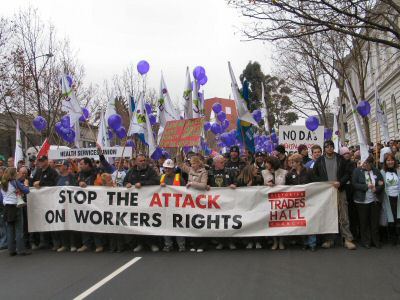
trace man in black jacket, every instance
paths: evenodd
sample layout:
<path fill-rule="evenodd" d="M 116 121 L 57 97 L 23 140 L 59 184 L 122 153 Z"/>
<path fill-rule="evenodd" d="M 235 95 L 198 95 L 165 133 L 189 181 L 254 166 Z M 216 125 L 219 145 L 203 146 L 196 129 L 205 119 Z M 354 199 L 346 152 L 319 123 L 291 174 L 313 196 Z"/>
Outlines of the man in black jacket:
<path fill-rule="evenodd" d="M 123 184 L 125 187 L 130 188 L 133 186 L 138 189 L 143 186 L 156 185 L 160 185 L 160 178 L 156 172 L 153 168 L 149 166 L 146 158 L 143 154 L 139 154 L 136 158 L 135 162 L 135 166 L 129 170 L 124 179 Z M 149 246 L 152 252 L 156 252 L 159 251 L 159 247 L 157 246 L 158 238 L 153 236 L 141 236 L 137 235 L 135 238 L 137 242 L 136 246 L 133 251 L 136 252 L 143 250 L 143 245 L 145 244 Z"/>
<path fill-rule="evenodd" d="M 54 169 L 49 166 L 48 160 L 48 156 L 41 156 L 38 160 L 38 168 L 32 180 L 34 187 L 38 189 L 44 187 L 56 186 L 58 178 L 58 172 Z M 50 241 L 50 232 L 42 232 L 38 235 L 40 236 L 39 249 L 44 249 L 49 247 Z M 37 249 L 37 246 L 34 244 L 31 245 L 33 250 Z"/>
<path fill-rule="evenodd" d="M 330 181 L 337 190 L 338 188 L 338 207 L 339 227 L 341 235 L 345 239 L 344 246 L 351 251 L 357 248 L 353 242 L 353 237 L 350 228 L 348 213 L 348 206 L 346 198 L 346 194 L 344 189 L 345 185 L 350 179 L 350 171 L 348 162 L 340 155 L 334 152 L 334 143 L 330 140 L 324 142 L 324 155 L 317 159 L 313 168 L 313 182 L 323 182 Z M 334 239 L 330 234 L 322 245 L 323 248 L 331 248 L 334 244 Z"/>

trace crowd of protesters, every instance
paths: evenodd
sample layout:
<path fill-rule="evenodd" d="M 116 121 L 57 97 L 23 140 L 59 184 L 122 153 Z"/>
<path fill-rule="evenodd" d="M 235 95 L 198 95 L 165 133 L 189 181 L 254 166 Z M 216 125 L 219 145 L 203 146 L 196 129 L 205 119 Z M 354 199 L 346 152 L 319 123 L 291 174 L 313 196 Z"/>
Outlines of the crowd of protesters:
<path fill-rule="evenodd" d="M 0 249 L 8 249 L 10 256 L 31 254 L 31 250 L 50 249 L 59 252 L 84 252 L 93 250 L 97 253 L 107 250 L 111 252 L 121 252 L 129 249 L 137 252 L 148 249 L 154 252 L 161 250 L 168 252 L 173 250 L 202 252 L 208 249 L 220 250 L 224 248 L 234 250 L 238 248 L 282 250 L 295 245 L 314 251 L 319 247 L 327 249 L 333 247 L 337 243 L 352 251 L 359 245 L 368 249 L 373 246 L 379 249 L 384 242 L 396 245 L 400 240 L 399 220 L 400 170 L 398 166 L 400 158 L 400 143 L 392 140 L 386 146 L 371 147 L 369 157 L 361 161 L 360 150 L 355 147 L 341 147 L 339 153 L 335 153 L 333 141 L 325 141 L 322 149 L 317 145 L 312 146 L 310 154 L 305 145 L 299 145 L 297 153 L 287 154 L 283 145 L 279 145 L 270 155 L 259 151 L 254 154 L 246 150 L 241 153 L 238 146 L 231 147 L 229 153 L 207 157 L 191 152 L 185 155 L 179 154 L 173 160 L 165 157 L 155 161 L 139 153 L 133 160 L 117 159 L 111 165 L 102 154 L 97 161 L 88 158 L 53 161 L 44 156 L 30 160 L 29 165 L 25 165 L 24 161 L 18 162 L 18 167 L 14 168 L 14 158 L 10 158 L 6 161 L 0 157 Z M 158 185 L 162 187 L 167 185 L 184 186 L 189 189 L 206 190 L 215 187 L 225 187 L 233 189 L 249 186 L 300 185 L 314 182 L 327 182 L 328 180 L 338 191 L 338 210 L 339 234 L 280 237 L 225 238 L 207 238 L 199 237 L 191 238 L 164 236 L 164 237 L 67 231 L 28 233 L 27 222 L 26 196 L 31 189 L 53 186 L 78 186 L 84 189 L 90 186 L 122 187 L 139 189 L 143 186 Z"/>

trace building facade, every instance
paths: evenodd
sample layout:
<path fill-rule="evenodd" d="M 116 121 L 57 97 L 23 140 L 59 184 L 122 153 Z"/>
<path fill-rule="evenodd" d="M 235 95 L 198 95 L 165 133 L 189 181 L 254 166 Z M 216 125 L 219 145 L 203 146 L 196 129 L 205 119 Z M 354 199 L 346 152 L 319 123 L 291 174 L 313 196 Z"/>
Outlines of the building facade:
<path fill-rule="evenodd" d="M 387 117 L 388 123 L 389 135 L 391 139 L 400 139 L 399 129 L 400 125 L 400 63 L 398 50 L 375 43 L 370 43 L 370 49 L 369 58 L 367 66 L 367 75 L 364 82 L 365 94 L 365 99 L 360 99 L 360 87 L 358 81 L 357 75 L 353 68 L 355 63 L 349 57 L 348 66 L 345 71 L 353 88 L 356 97 L 358 101 L 365 100 L 369 102 L 371 106 L 371 111 L 369 115 L 369 131 L 372 143 L 383 141 L 383 134 L 378 125 L 378 131 L 377 127 L 375 105 L 375 98 L 374 77 L 375 79 L 378 92 L 384 107 L 384 111 Z M 341 109 L 342 132 L 344 131 L 344 136 L 349 145 L 356 145 L 358 142 L 352 114 L 351 107 L 346 98 L 342 96 L 340 97 Z"/>

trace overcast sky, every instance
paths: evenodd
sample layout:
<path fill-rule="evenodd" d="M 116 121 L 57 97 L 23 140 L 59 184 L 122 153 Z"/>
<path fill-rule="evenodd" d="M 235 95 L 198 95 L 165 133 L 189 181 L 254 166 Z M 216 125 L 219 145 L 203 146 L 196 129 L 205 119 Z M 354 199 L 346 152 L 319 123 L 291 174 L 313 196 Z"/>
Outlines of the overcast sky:
<path fill-rule="evenodd" d="M 121 74 L 126 67 L 143 59 L 149 61 L 148 85 L 158 90 L 161 70 L 163 71 L 170 94 L 174 101 L 183 94 L 186 65 L 192 69 L 199 64 L 206 69 L 208 80 L 205 90 L 205 98 L 218 97 L 227 97 L 231 94 L 227 60 L 231 61 L 237 78 L 250 60 L 260 62 L 265 74 L 270 72 L 270 53 L 267 45 L 260 42 L 242 42 L 243 37 L 240 32 L 241 24 L 244 20 L 240 19 L 238 11 L 228 7 L 225 0 L 146 0 L 140 1 L 118 0 L 107 1 L 99 0 L 62 1 L 46 0 L 27 1 L 21 0 L 1 0 L 1 15 L 11 16 L 20 8 L 31 6 L 38 8 L 43 20 L 50 21 L 55 25 L 59 38 L 68 37 L 73 50 L 77 52 L 80 63 L 84 65 L 86 72 L 86 81 L 101 84 L 104 79 L 111 79 L 114 74 Z"/>

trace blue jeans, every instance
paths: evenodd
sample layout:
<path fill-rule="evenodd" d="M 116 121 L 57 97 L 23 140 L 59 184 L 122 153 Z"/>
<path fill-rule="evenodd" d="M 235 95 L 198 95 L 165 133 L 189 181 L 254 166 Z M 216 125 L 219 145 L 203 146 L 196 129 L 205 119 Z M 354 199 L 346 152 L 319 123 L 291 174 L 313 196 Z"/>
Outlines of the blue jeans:
<path fill-rule="evenodd" d="M 304 244 L 310 247 L 316 247 L 317 243 L 317 239 L 316 235 L 309 235 L 304 237 Z"/>
<path fill-rule="evenodd" d="M 7 231 L 8 249 L 10 253 L 21 253 L 25 252 L 25 245 L 23 237 L 23 220 L 22 209 L 18 208 L 16 213 L 16 217 L 15 222 L 8 222 L 7 225 Z"/>

